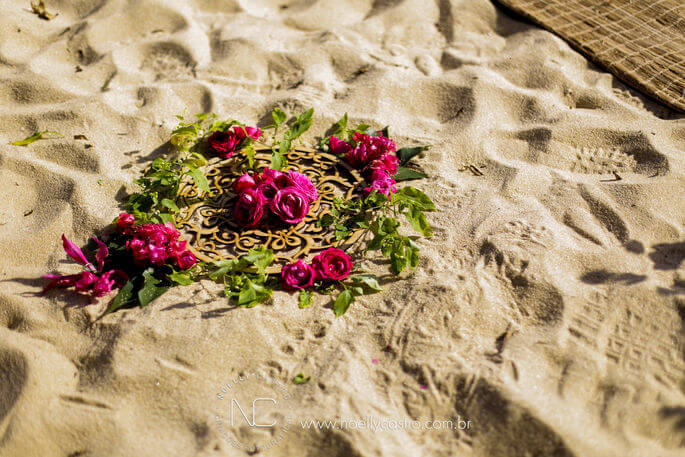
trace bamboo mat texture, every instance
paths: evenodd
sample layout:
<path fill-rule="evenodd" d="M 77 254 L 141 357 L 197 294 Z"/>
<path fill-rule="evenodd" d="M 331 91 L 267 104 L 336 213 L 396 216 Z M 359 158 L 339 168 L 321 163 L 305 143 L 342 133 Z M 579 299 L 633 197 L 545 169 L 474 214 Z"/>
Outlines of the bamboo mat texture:
<path fill-rule="evenodd" d="M 598 65 L 603 67 L 628 84 L 673 108 L 685 113 L 685 0 L 496 0 L 501 4 L 558 35 Z"/>

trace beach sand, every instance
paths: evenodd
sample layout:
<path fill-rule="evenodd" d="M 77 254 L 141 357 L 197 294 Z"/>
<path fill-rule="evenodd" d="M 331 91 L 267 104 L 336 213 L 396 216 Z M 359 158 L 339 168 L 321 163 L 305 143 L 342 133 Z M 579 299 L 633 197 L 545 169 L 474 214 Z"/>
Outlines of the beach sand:
<path fill-rule="evenodd" d="M 293 424 L 276 448 L 257 455 L 340 456 L 682 456 L 685 439 L 684 321 L 685 317 L 685 224 L 684 175 L 685 123 L 679 116 L 639 95 L 587 60 L 554 35 L 512 17 L 485 0 L 193 0 L 187 1 L 49 0 L 45 6 L 58 17 L 44 21 L 30 11 L 29 1 L 0 1 L 0 276 L 0 457 L 247 456 L 224 438 L 215 420 L 221 387 L 243 373 L 273 377 L 288 387 Z M 135 176 L 165 149 L 178 114 L 213 111 L 254 125 L 276 105 L 293 112 L 315 107 L 315 123 L 305 139 L 311 145 L 342 115 L 380 128 L 388 124 L 399 145 L 432 144 L 419 161 L 431 177 L 417 184 L 437 203 L 439 211 L 428 216 L 436 235 L 420 242 L 422 259 L 416 271 L 397 281 L 385 280 L 383 293 L 358 299 L 345 316 L 337 319 L 324 298 L 301 311 L 294 296 L 276 292 L 273 302 L 250 309 L 234 309 L 209 280 L 172 291 L 145 308 L 114 313 L 94 322 L 107 305 L 66 291 L 39 296 L 43 273 L 77 271 L 61 249 L 61 233 L 81 245 L 115 218 Z M 364 417 L 404 420 L 470 419 L 468 430 L 303 430 L 299 420 Z M 65 138 L 39 141 L 26 148 L 8 145 L 39 130 L 58 130 Z M 297 386 L 290 381 L 299 371 L 311 376 L 311 381 Z"/>

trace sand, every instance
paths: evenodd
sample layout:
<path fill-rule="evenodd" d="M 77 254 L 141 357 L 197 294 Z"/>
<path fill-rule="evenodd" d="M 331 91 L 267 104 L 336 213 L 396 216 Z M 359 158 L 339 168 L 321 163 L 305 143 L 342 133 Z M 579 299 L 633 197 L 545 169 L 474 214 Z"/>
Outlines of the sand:
<path fill-rule="evenodd" d="M 221 386 L 240 375 L 254 372 L 286 384 L 294 423 L 278 447 L 257 455 L 359 456 L 682 456 L 685 439 L 684 317 L 685 313 L 685 223 L 684 176 L 685 122 L 675 114 L 632 91 L 548 32 L 510 17 L 486 0 L 341 0 L 47 1 L 48 11 L 60 13 L 53 21 L 40 20 L 23 1 L 0 1 L 0 255 L 0 457 L 247 456 L 223 437 L 214 416 L 227 405 L 216 398 Z M 279 291 L 271 304 L 234 310 L 209 281 L 172 291 L 146 308 L 118 312 L 94 322 L 107 304 L 64 292 L 39 297 L 42 273 L 76 271 L 62 252 L 59 237 L 64 233 L 80 245 L 114 218 L 133 178 L 162 150 L 179 113 L 212 111 L 256 124 L 276 104 L 292 111 L 315 107 L 315 126 L 305 139 L 311 144 L 346 111 L 352 121 L 390 127 L 399 144 L 433 144 L 421 161 L 431 177 L 420 185 L 440 207 L 430 218 L 435 237 L 420 241 L 422 259 L 417 271 L 398 281 L 384 281 L 385 292 L 358 300 L 344 317 L 336 319 L 324 299 L 301 311 L 293 297 Z M 303 430 L 299 420 L 369 417 L 413 420 L 459 418 L 472 421 L 465 430 Z M 44 129 L 60 131 L 66 138 L 40 141 L 24 149 L 8 143 Z M 299 371 L 311 376 L 311 382 L 296 386 L 290 381 Z"/>

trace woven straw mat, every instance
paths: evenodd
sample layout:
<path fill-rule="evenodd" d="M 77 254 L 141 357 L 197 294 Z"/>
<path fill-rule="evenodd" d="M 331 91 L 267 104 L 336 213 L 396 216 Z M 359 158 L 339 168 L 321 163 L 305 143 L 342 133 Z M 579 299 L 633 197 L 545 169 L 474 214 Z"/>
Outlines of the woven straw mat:
<path fill-rule="evenodd" d="M 597 64 L 603 67 L 628 84 L 673 108 L 685 113 L 685 0 L 497 0 L 498 2 L 558 35 Z"/>

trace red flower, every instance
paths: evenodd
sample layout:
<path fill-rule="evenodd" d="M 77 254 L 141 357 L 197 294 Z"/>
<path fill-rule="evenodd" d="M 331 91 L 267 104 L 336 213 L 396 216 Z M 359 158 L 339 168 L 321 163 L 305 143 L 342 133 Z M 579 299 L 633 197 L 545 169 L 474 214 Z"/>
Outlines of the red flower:
<path fill-rule="evenodd" d="M 228 159 L 237 151 L 246 146 L 251 140 L 256 140 L 260 137 L 262 132 L 257 127 L 248 127 L 244 128 L 240 126 L 233 126 L 226 131 L 217 131 L 212 133 L 207 140 L 210 148 L 216 152 L 223 158 Z"/>
<path fill-rule="evenodd" d="M 247 189 L 238 198 L 234 206 L 233 215 L 236 222 L 239 225 L 246 228 L 253 228 L 258 226 L 262 219 L 264 214 L 264 210 L 265 198 L 261 193 L 252 189 Z"/>
<path fill-rule="evenodd" d="M 174 256 L 174 259 L 180 269 L 185 270 L 189 269 L 197 263 L 197 259 L 193 253 L 189 251 L 185 251 L 181 253 Z"/>
<path fill-rule="evenodd" d="M 291 290 L 297 290 L 306 288 L 312 286 L 315 279 L 316 273 L 313 268 L 305 263 L 301 259 L 294 262 L 283 266 L 281 272 L 281 281 L 284 288 Z"/>
<path fill-rule="evenodd" d="M 317 274 L 317 277 L 326 280 L 341 280 L 348 277 L 353 267 L 353 263 L 350 257 L 343 250 L 336 248 L 329 248 L 316 256 L 313 260 L 312 265 Z"/>
<path fill-rule="evenodd" d="M 309 211 L 309 202 L 307 197 L 298 187 L 287 187 L 278 191 L 274 196 L 270 203 L 270 210 L 284 222 L 290 224 L 296 224 L 303 220 Z"/>

